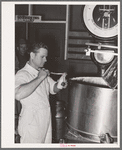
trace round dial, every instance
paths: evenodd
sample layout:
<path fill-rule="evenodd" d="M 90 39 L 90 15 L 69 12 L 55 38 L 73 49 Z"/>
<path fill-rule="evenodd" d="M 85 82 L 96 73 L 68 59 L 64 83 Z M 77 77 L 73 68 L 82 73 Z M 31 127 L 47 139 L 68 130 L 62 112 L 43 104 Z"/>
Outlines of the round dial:
<path fill-rule="evenodd" d="M 86 5 L 84 8 L 84 10 L 83 15 L 85 24 L 89 31 L 95 35 L 102 38 L 108 38 L 116 36 L 118 31 L 117 27 L 118 27 L 117 10 L 117 5 Z"/>

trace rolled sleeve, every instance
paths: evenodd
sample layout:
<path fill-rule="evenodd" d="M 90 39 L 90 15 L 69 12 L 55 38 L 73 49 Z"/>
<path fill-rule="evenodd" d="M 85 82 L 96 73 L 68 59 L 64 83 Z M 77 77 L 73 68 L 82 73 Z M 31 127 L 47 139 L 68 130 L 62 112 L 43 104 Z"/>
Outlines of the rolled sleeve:
<path fill-rule="evenodd" d="M 48 81 L 50 89 L 50 93 L 52 94 L 56 94 L 54 91 L 54 86 L 56 82 L 57 81 L 55 81 L 50 77 L 48 77 Z"/>

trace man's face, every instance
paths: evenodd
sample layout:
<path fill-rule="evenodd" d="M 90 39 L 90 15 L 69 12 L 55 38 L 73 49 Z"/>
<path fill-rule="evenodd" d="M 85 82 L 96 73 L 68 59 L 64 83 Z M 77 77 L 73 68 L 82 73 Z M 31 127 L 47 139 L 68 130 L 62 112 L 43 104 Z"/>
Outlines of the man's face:
<path fill-rule="evenodd" d="M 36 69 L 42 68 L 47 60 L 48 53 L 47 49 L 43 48 L 40 48 L 38 51 L 38 53 L 33 53 L 33 58 L 31 58 L 32 60 L 33 67 Z"/>
<path fill-rule="evenodd" d="M 22 56 L 23 55 L 26 53 L 27 49 L 27 45 L 25 44 L 20 44 L 19 47 L 19 52 Z"/>

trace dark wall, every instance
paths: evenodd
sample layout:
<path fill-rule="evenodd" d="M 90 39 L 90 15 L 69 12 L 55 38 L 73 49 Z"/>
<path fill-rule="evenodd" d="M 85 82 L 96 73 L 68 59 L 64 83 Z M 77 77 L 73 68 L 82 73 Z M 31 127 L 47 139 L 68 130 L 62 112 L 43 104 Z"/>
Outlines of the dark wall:
<path fill-rule="evenodd" d="M 40 15 L 42 16 L 42 20 L 53 21 L 58 21 L 56 20 L 61 21 L 65 21 L 66 19 L 66 6 L 64 5 L 34 5 L 33 8 L 33 14 L 36 15 Z"/>
<path fill-rule="evenodd" d="M 51 66 L 54 64 L 55 67 L 51 67 L 56 71 L 66 71 L 70 73 L 72 72 L 72 67 L 73 69 L 73 76 L 83 74 L 89 75 L 92 74 L 97 74 L 97 69 L 95 65 L 92 62 L 90 57 L 86 56 L 84 50 L 86 47 L 85 43 L 88 42 L 92 42 L 94 39 L 89 33 L 86 28 L 84 24 L 83 17 L 83 13 L 84 5 L 70 5 L 69 10 L 69 22 L 68 43 L 68 60 L 64 61 L 65 41 L 65 23 L 34 23 L 29 23 L 28 28 L 28 38 L 30 42 L 31 43 L 35 41 L 42 41 L 46 43 L 49 47 L 49 55 L 48 59 L 52 62 Z M 43 21 L 65 21 L 66 19 L 66 5 L 33 5 L 33 15 L 41 15 Z M 17 23 L 16 21 L 15 34 L 16 41 L 20 38 L 26 38 L 26 23 Z M 27 15 L 28 13 L 28 5 L 16 5 L 15 8 L 15 15 Z M 66 66 L 64 69 L 60 66 Z M 87 68 L 91 68 L 92 66 L 92 71 Z"/>
<path fill-rule="evenodd" d="M 15 7 L 15 15 L 28 15 L 28 5 L 27 4 L 23 5 L 24 4 L 20 5 L 22 4 L 16 4 Z"/>
<path fill-rule="evenodd" d="M 40 42 L 40 41 L 44 43 L 48 46 L 49 50 L 48 51 L 48 56 L 47 58 L 48 60 L 46 64 L 46 68 L 47 68 L 51 71 L 63 71 L 58 69 L 61 67 L 62 60 L 63 61 L 65 45 L 65 24 L 63 24 L 57 23 L 59 24 L 53 23 L 55 24 L 47 23 L 49 24 L 45 23 L 41 24 L 35 23 L 34 24 L 30 23 L 29 26 L 29 39 L 30 43 L 33 43 L 33 41 Z M 65 69 L 64 71 L 66 71 Z"/>
<path fill-rule="evenodd" d="M 65 43 L 65 33 L 66 29 L 65 27 L 65 23 L 29 23 L 28 26 L 28 39 L 31 44 L 35 41 L 42 41 L 46 43 L 48 45 L 49 49 L 49 55 L 48 60 L 49 60 L 46 66 L 50 71 L 61 72 L 67 72 L 69 77 L 84 76 L 97 75 L 97 68 L 95 64 L 92 61 L 90 57 L 85 55 L 84 51 L 85 47 L 85 42 L 88 42 L 93 40 L 93 38 L 89 33 L 86 28 L 83 21 L 83 5 L 72 5 L 68 8 L 70 8 L 69 15 L 69 23 L 68 40 L 67 38 L 68 45 L 67 50 L 68 48 L 68 59 L 64 61 Z M 33 15 L 41 15 L 43 21 L 65 21 L 66 19 L 66 6 L 64 5 L 34 5 L 33 8 Z M 15 38 L 18 39 L 24 37 L 26 38 L 26 24 L 24 23 L 20 23 L 16 22 L 15 31 Z M 15 10 L 15 15 L 27 15 L 28 13 L 28 6 L 26 5 L 16 5 Z M 57 99 L 67 101 L 68 97 L 68 89 L 61 91 L 57 96 Z M 76 53 L 76 48 L 80 52 Z"/>
<path fill-rule="evenodd" d="M 83 13 L 84 5 L 70 5 L 70 18 L 69 22 L 70 20 L 69 29 L 71 31 L 86 31 L 86 29 L 83 19 Z"/>
<path fill-rule="evenodd" d="M 16 22 L 15 25 L 15 43 L 18 43 L 18 40 L 22 38 L 26 39 L 26 23 L 18 22 Z"/>
<path fill-rule="evenodd" d="M 94 40 L 94 38 L 87 29 L 84 23 L 83 17 L 83 13 L 84 5 L 70 5 L 69 10 L 69 24 L 68 41 L 68 58 L 69 64 L 68 71 L 71 77 L 74 76 L 97 76 L 97 74 L 98 70 L 96 66 L 92 61 L 90 56 L 86 56 L 84 49 L 85 49 L 88 47 L 84 44 L 87 43 L 92 43 Z"/>

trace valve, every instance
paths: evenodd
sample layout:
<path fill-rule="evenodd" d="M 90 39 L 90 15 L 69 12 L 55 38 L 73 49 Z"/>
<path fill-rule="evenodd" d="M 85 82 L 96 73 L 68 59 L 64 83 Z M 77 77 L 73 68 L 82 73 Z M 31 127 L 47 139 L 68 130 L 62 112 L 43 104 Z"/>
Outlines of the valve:
<path fill-rule="evenodd" d="M 114 143 L 114 139 L 111 137 L 109 133 L 104 133 L 106 134 L 102 134 L 98 137 L 100 138 L 100 143 Z"/>

